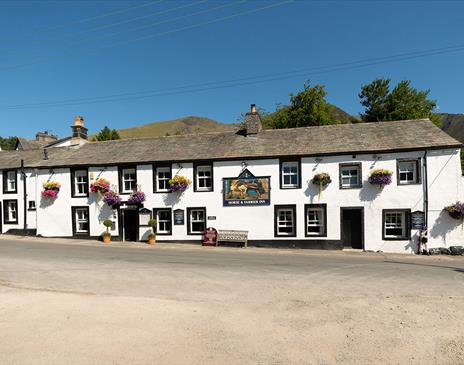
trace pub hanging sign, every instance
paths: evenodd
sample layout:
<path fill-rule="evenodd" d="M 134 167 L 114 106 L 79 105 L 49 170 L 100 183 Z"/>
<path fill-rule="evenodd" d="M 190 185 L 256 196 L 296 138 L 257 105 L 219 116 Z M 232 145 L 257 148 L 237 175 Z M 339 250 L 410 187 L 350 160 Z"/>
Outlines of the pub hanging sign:
<path fill-rule="evenodd" d="M 265 205 L 270 205 L 270 176 L 262 177 L 256 177 L 247 169 L 242 171 L 238 177 L 226 178 L 223 179 L 223 206 L 242 206 Z"/>

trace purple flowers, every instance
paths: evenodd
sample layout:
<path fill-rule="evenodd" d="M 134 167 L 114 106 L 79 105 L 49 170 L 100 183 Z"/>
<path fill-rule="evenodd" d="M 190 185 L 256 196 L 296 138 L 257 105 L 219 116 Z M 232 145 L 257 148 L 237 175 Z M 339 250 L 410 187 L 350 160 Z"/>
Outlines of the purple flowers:
<path fill-rule="evenodd" d="M 369 176 L 368 180 L 370 184 L 383 186 L 391 184 L 392 180 L 392 171 L 384 169 L 377 169 L 372 171 L 371 175 Z"/>
<path fill-rule="evenodd" d="M 122 203 L 122 199 L 121 198 L 116 192 L 112 191 L 109 191 L 104 194 L 103 201 L 109 206 L 115 208 L 119 207 Z"/>
<path fill-rule="evenodd" d="M 139 204 L 145 201 L 146 199 L 146 197 L 144 193 L 140 191 L 136 191 L 138 192 L 134 192 L 129 198 L 127 202 L 129 204 L 134 205 Z"/>
<path fill-rule="evenodd" d="M 464 219 L 464 203 L 459 202 L 459 201 L 454 204 L 446 207 L 443 209 L 448 212 L 449 216 L 453 218 L 454 219 L 460 220 Z"/>

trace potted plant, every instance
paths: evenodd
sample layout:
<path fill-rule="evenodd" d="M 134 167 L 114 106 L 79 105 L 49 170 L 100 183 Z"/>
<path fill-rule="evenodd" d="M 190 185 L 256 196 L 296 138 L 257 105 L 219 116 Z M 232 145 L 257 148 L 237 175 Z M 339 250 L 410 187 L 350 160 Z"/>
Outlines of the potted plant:
<path fill-rule="evenodd" d="M 130 196 L 127 201 L 127 204 L 132 205 L 138 205 L 144 202 L 146 199 L 145 193 L 144 193 L 141 191 L 137 191 L 130 195 Z"/>
<path fill-rule="evenodd" d="M 190 180 L 184 176 L 180 175 L 175 175 L 174 177 L 169 180 L 170 188 L 170 192 L 175 192 L 180 194 L 184 192 L 191 184 L 191 180 Z"/>
<path fill-rule="evenodd" d="M 115 192 L 110 190 L 103 195 L 103 200 L 107 205 L 113 209 L 116 209 L 121 206 L 122 202 L 122 200 L 118 193 Z"/>
<path fill-rule="evenodd" d="M 463 221 L 464 219 L 464 203 L 459 202 L 456 202 L 456 203 L 446 207 L 444 209 L 449 215 L 450 217 L 454 219 Z"/>
<path fill-rule="evenodd" d="M 152 228 L 152 232 L 148 235 L 148 244 L 154 245 L 155 243 L 156 245 L 156 234 L 155 232 L 157 224 L 157 220 L 155 219 L 151 219 L 148 221 L 148 225 Z"/>
<path fill-rule="evenodd" d="M 109 219 L 105 219 L 107 220 L 104 220 L 103 224 L 106 228 L 106 231 L 102 234 L 102 238 L 104 243 L 107 244 L 111 241 L 111 234 L 109 230 L 112 225 L 113 225 L 113 221 Z"/>
<path fill-rule="evenodd" d="M 42 197 L 45 198 L 55 199 L 57 197 L 61 187 L 61 183 L 53 181 L 49 181 L 42 184 L 44 189 L 41 194 Z"/>
<path fill-rule="evenodd" d="M 110 191 L 110 182 L 107 180 L 103 178 L 99 178 L 92 182 L 90 186 L 90 191 L 93 193 L 97 193 L 103 195 L 108 192 Z"/>
<path fill-rule="evenodd" d="M 310 181 L 314 184 L 319 186 L 319 193 L 328 185 L 331 183 L 331 178 L 329 174 L 327 173 L 319 173 L 315 175 L 314 175 L 313 179 Z"/>
<path fill-rule="evenodd" d="M 385 169 L 376 169 L 371 172 L 371 173 L 368 179 L 369 183 L 373 185 L 377 185 L 382 188 L 383 186 L 391 184 L 392 180 L 392 171 Z"/>

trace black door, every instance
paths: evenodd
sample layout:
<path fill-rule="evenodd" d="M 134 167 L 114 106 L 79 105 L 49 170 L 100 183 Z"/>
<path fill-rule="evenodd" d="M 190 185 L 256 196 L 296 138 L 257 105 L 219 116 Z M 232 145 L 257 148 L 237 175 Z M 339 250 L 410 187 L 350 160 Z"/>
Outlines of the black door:
<path fill-rule="evenodd" d="M 125 209 L 127 210 L 123 210 L 124 218 L 123 216 L 124 222 L 124 237 L 125 241 L 137 241 L 138 239 L 139 222 L 138 215 L 138 210 L 134 209 Z"/>
<path fill-rule="evenodd" d="M 341 227 L 342 231 L 341 234 L 343 246 L 349 248 L 364 249 L 363 224 L 363 208 L 341 208 Z"/>
<path fill-rule="evenodd" d="M 3 215 L 2 206 L 2 202 L 0 202 L 0 235 L 2 232 L 2 227 Z"/>

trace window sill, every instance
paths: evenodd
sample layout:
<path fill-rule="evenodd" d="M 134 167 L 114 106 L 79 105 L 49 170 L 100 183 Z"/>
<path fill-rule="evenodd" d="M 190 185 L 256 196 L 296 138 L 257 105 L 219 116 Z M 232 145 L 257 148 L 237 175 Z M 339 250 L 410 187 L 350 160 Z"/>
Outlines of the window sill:
<path fill-rule="evenodd" d="M 408 237 L 383 237 L 383 240 L 388 241 L 403 241 L 408 240 L 409 242 L 410 238 Z"/>
<path fill-rule="evenodd" d="M 282 191 L 283 190 L 294 189 L 301 189 L 301 186 L 281 186 Z"/>
<path fill-rule="evenodd" d="M 213 192 L 213 189 L 197 189 L 195 190 L 193 191 L 195 192 Z"/>
<path fill-rule="evenodd" d="M 407 185 L 405 186 L 410 185 L 420 185 L 423 183 L 419 182 L 398 182 L 397 184 L 398 186 Z"/>
<path fill-rule="evenodd" d="M 340 189 L 343 190 L 357 189 L 361 189 L 363 186 L 361 185 L 357 185 L 359 186 L 340 186 Z"/>
<path fill-rule="evenodd" d="M 18 223 L 18 221 L 4 221 L 4 224 L 7 225 L 17 225 Z"/>

